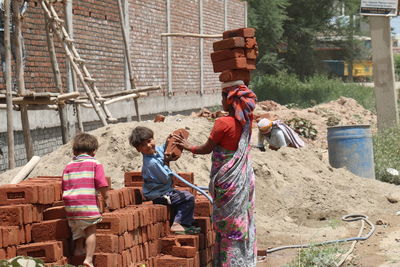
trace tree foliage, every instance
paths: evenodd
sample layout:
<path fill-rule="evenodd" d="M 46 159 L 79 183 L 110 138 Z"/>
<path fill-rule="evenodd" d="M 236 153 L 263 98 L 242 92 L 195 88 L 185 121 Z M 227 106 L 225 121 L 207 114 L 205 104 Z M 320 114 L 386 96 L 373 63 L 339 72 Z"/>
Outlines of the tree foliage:
<path fill-rule="evenodd" d="M 289 0 L 249 0 L 249 24 L 257 29 L 257 39 L 260 53 L 258 59 L 258 70 L 264 73 L 273 73 L 283 68 L 282 61 L 278 59 L 277 48 L 281 42 L 284 31 L 283 25 L 288 18 L 285 11 L 289 3 Z"/>
<path fill-rule="evenodd" d="M 249 0 L 249 24 L 257 29 L 257 40 L 259 45 L 260 53 L 258 60 L 257 71 L 259 75 L 266 74 L 273 74 L 281 70 L 286 70 L 297 75 L 303 80 L 307 77 L 312 76 L 318 68 L 319 61 L 316 57 L 314 49 L 315 42 L 318 36 L 348 36 L 347 41 L 339 43 L 344 52 L 343 59 L 349 60 L 353 60 L 361 56 L 362 52 L 361 46 L 352 36 L 358 33 L 358 21 L 353 21 L 354 15 L 358 13 L 360 2 L 359 0 Z M 287 49 L 279 56 L 277 52 L 277 48 L 282 45 Z M 341 13 L 344 6 L 344 14 Z"/>

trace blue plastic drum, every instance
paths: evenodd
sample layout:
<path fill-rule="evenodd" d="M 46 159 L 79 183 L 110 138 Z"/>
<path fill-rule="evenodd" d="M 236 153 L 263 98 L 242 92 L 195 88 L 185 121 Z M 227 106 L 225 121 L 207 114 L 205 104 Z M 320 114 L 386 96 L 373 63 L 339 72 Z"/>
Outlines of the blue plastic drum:
<path fill-rule="evenodd" d="M 346 168 L 351 172 L 361 177 L 375 179 L 374 161 L 373 152 L 372 134 L 369 125 L 356 125 L 352 126 L 347 126 L 329 127 L 327 136 L 328 142 L 329 161 L 332 167 L 337 168 Z"/>

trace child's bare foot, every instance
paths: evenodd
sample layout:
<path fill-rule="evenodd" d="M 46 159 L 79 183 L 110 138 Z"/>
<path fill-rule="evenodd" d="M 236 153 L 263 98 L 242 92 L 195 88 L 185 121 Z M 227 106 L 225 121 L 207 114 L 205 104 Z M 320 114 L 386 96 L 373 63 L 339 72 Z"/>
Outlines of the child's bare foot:
<path fill-rule="evenodd" d="M 185 229 L 181 224 L 174 222 L 170 229 L 171 232 L 184 232 L 185 230 Z"/>

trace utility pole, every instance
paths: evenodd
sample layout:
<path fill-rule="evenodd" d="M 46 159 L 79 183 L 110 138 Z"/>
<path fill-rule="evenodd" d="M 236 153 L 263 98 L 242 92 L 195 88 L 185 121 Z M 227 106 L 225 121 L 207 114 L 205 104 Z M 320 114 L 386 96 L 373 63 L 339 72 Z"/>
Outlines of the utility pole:
<path fill-rule="evenodd" d="M 398 0 L 381 0 L 377 1 L 365 0 L 361 0 L 361 14 L 370 16 L 370 24 L 372 47 L 373 56 L 374 88 L 376 102 L 378 129 L 380 131 L 398 125 L 399 119 L 397 108 L 397 94 L 395 84 L 394 64 L 393 60 L 391 39 L 390 16 L 397 16 Z"/>

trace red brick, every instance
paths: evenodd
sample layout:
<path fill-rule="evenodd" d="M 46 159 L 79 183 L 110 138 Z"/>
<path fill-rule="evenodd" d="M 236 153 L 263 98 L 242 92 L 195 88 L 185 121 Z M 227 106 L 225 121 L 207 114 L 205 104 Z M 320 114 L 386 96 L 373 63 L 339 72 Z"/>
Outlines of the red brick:
<path fill-rule="evenodd" d="M 165 116 L 161 115 L 162 114 L 157 114 L 154 119 L 154 122 L 164 122 L 165 120 Z"/>
<path fill-rule="evenodd" d="M 128 267 L 132 260 L 131 257 L 130 252 L 128 250 L 124 250 L 121 254 L 122 262 L 122 266 L 127 267 Z"/>
<path fill-rule="evenodd" d="M 187 181 L 192 184 L 194 184 L 194 176 L 193 172 L 178 172 L 176 173 Z M 173 179 L 175 187 L 176 186 L 183 187 L 187 187 L 187 185 L 175 177 Z"/>
<path fill-rule="evenodd" d="M 11 246 L 14 245 L 19 245 L 20 243 L 20 231 L 19 226 L 1 226 L 0 229 L 2 236 L 2 246 L 5 247 Z"/>
<path fill-rule="evenodd" d="M 161 244 L 161 252 L 164 254 L 170 254 L 173 246 L 179 246 L 180 244 L 177 239 L 176 236 L 167 236 L 169 237 L 165 237 L 160 240 Z"/>
<path fill-rule="evenodd" d="M 121 235 L 122 236 L 118 236 L 118 241 L 119 253 L 123 253 L 122 252 L 125 248 L 125 240 L 123 236 Z"/>
<path fill-rule="evenodd" d="M 123 214 L 104 213 L 102 221 L 97 224 L 97 231 L 98 233 L 109 234 L 123 234 L 126 230 L 127 232 L 127 223 L 125 218 Z"/>
<path fill-rule="evenodd" d="M 247 59 L 247 65 L 246 69 L 249 70 L 255 70 L 256 68 L 256 60 L 251 59 Z"/>
<path fill-rule="evenodd" d="M 173 135 L 177 135 L 186 140 L 187 140 L 189 136 L 189 132 L 182 128 L 176 130 L 172 133 L 170 137 L 167 138 L 165 152 L 164 151 L 165 160 L 171 161 L 175 161 L 180 158 L 183 149 L 182 148 L 177 146 L 175 143 L 177 141 L 175 137 L 171 136 Z"/>
<path fill-rule="evenodd" d="M 198 249 L 199 251 L 199 236 L 197 235 L 178 235 L 177 234 L 176 239 L 181 246 L 188 246 L 195 247 L 197 251 Z"/>
<path fill-rule="evenodd" d="M 194 258 L 197 252 L 196 248 L 195 247 L 187 246 L 173 246 L 171 251 L 171 255 L 177 257 L 190 258 Z"/>
<path fill-rule="evenodd" d="M 117 190 L 111 190 L 109 191 L 108 192 L 108 198 L 109 202 L 108 207 L 110 210 L 116 210 L 122 207 L 121 206 L 119 191 Z"/>
<path fill-rule="evenodd" d="M 259 53 L 258 51 L 258 47 L 256 46 L 255 48 L 245 49 L 245 55 L 247 59 L 256 59 Z"/>
<path fill-rule="evenodd" d="M 13 258 L 17 256 L 16 252 L 17 250 L 16 251 L 16 246 L 10 246 L 6 248 L 7 259 L 8 258 Z"/>
<path fill-rule="evenodd" d="M 95 253 L 94 258 L 94 266 L 109 267 L 121 266 L 123 265 L 118 265 L 118 263 L 122 263 L 122 259 L 120 254 L 102 253 Z"/>
<path fill-rule="evenodd" d="M 214 231 L 210 231 L 205 235 L 206 237 L 206 246 L 209 247 L 213 246 L 215 242 L 215 233 Z"/>
<path fill-rule="evenodd" d="M 157 266 L 168 267 L 175 267 L 179 266 L 180 267 L 192 267 L 194 262 L 193 259 L 187 258 L 181 258 L 168 255 L 165 255 L 156 259 L 156 264 Z"/>
<path fill-rule="evenodd" d="M 246 46 L 244 47 L 248 49 L 255 48 L 257 45 L 256 38 L 255 37 L 253 38 L 245 38 Z"/>
<path fill-rule="evenodd" d="M 208 233 L 207 232 L 212 230 L 211 226 L 211 222 L 210 217 L 194 217 L 195 223 L 197 225 L 201 228 L 201 232 L 204 234 Z"/>
<path fill-rule="evenodd" d="M 149 250 L 149 246 L 148 242 L 144 242 L 142 246 L 144 258 L 147 259 L 151 256 L 148 255 L 150 255 Z"/>
<path fill-rule="evenodd" d="M 52 204 L 55 200 L 55 188 L 56 184 L 54 183 L 49 183 L 51 182 L 47 180 L 49 179 L 44 180 L 38 179 L 29 179 L 29 180 L 22 183 L 21 184 L 21 185 L 30 186 L 34 185 L 37 186 L 38 194 L 38 199 L 37 203 L 42 204 Z M 59 200 L 59 199 L 60 198 L 56 199 Z"/>
<path fill-rule="evenodd" d="M 0 260 L 5 259 L 7 258 L 7 254 L 6 249 L 2 248 L 0 248 Z"/>
<path fill-rule="evenodd" d="M 229 59 L 231 59 L 239 57 L 245 57 L 244 49 L 242 48 L 233 48 L 235 49 L 231 49 L 221 50 L 211 53 L 211 59 L 213 63 L 226 60 Z"/>
<path fill-rule="evenodd" d="M 212 205 L 209 200 L 201 201 L 197 201 L 196 199 L 194 213 L 195 216 L 204 217 L 210 217 L 212 214 Z"/>
<path fill-rule="evenodd" d="M 64 207 L 63 206 L 60 206 L 56 207 L 51 207 L 44 210 L 43 215 L 43 220 L 48 220 L 61 219 L 65 219 L 66 217 L 66 212 Z"/>
<path fill-rule="evenodd" d="M 19 226 L 19 244 L 23 244 L 27 243 L 26 241 L 26 237 L 24 228 L 23 226 Z"/>
<path fill-rule="evenodd" d="M 38 186 L 26 185 L 3 185 L 1 186 L 0 187 L 0 205 L 4 205 L 23 204 L 37 203 L 38 201 Z"/>
<path fill-rule="evenodd" d="M 134 184 L 141 187 L 143 184 L 143 180 L 142 173 L 140 172 L 134 171 L 130 171 L 132 172 L 126 172 L 124 175 L 125 186 L 128 187 L 133 186 Z"/>
<path fill-rule="evenodd" d="M 37 242 L 53 240 L 57 240 L 68 239 L 71 235 L 69 227 L 66 219 L 56 219 L 58 220 L 54 220 L 44 221 L 40 223 L 36 223 L 32 224 L 32 228 L 31 232 L 33 242 Z"/>
<path fill-rule="evenodd" d="M 245 83 L 249 83 L 250 79 L 250 72 L 247 70 L 224 70 L 219 76 L 219 80 L 222 82 L 226 82 L 238 80 L 242 80 Z"/>
<path fill-rule="evenodd" d="M 247 62 L 245 57 L 238 57 L 240 58 L 236 58 L 213 63 L 214 72 L 221 72 L 225 70 L 236 69 L 245 69 L 249 66 L 247 66 Z"/>
<path fill-rule="evenodd" d="M 31 235 L 31 231 L 32 227 L 31 224 L 28 224 L 24 226 L 25 239 L 26 243 L 30 243 L 32 240 Z"/>
<path fill-rule="evenodd" d="M 129 248 L 133 247 L 134 243 L 132 235 L 131 235 L 127 232 L 126 232 L 123 234 L 124 242 L 125 249 L 129 249 Z"/>
<path fill-rule="evenodd" d="M 101 234 L 97 233 L 96 236 L 96 253 L 119 253 L 119 242 L 118 237 L 117 235 L 105 234 Z"/>
<path fill-rule="evenodd" d="M 234 37 L 225 39 L 218 41 L 213 43 L 213 47 L 214 51 L 236 48 L 244 48 L 245 46 L 245 39 L 242 37 Z"/>
<path fill-rule="evenodd" d="M 62 187 L 61 189 L 62 183 L 62 177 L 60 176 L 47 176 L 49 177 L 43 176 L 39 176 L 37 177 L 31 178 L 20 183 L 21 184 L 36 184 L 40 186 L 41 185 L 50 185 L 53 187 L 54 191 L 54 196 L 50 195 L 53 193 L 50 193 L 46 198 L 48 197 L 48 200 L 53 199 L 53 202 L 58 201 L 62 199 Z M 41 197 L 40 194 L 39 192 L 39 197 Z M 40 202 L 44 205 L 45 203 Z"/>
<path fill-rule="evenodd" d="M 196 252 L 196 254 L 194 258 L 194 267 L 200 267 L 200 256 L 199 252 Z"/>
<path fill-rule="evenodd" d="M 234 37 L 254 37 L 255 35 L 255 29 L 253 28 L 238 28 L 240 29 L 228 30 L 223 32 L 223 37 L 224 39 Z"/>
<path fill-rule="evenodd" d="M 50 241 L 48 242 L 40 242 L 26 245 L 22 245 L 17 247 L 17 255 L 24 256 L 26 256 L 40 259 L 47 263 L 51 262 L 55 262 L 62 258 L 63 254 L 63 251 L 62 242 L 58 241 Z"/>
<path fill-rule="evenodd" d="M 23 212 L 21 208 L 16 206 L 0 206 L 0 226 L 9 226 L 14 225 L 12 226 L 22 225 L 23 223 Z"/>
<path fill-rule="evenodd" d="M 159 240 L 156 240 L 149 242 L 149 256 L 151 257 L 155 257 L 159 254 L 161 253 L 161 247 L 160 242 Z"/>

